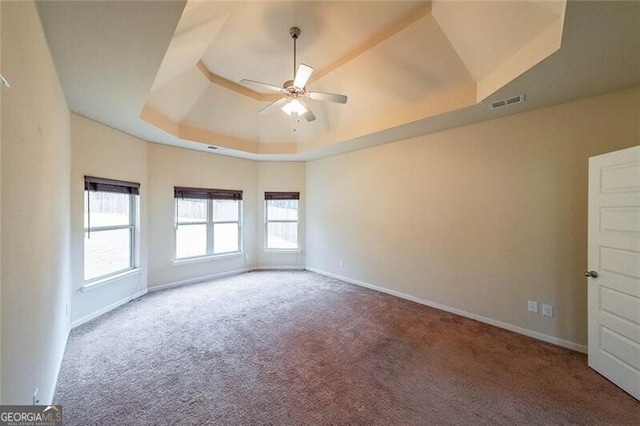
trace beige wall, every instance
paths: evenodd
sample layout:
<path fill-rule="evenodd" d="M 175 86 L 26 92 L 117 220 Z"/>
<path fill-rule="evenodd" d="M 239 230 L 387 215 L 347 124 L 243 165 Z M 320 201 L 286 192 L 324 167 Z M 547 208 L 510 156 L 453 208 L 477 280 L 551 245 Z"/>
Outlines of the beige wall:
<path fill-rule="evenodd" d="M 0 404 L 2 402 L 2 343 L 1 339 L 2 321 L 2 277 L 0 272 Z M 2 126 L 1 127 L 2 119 L 2 114 L 0 113 L 0 189 L 1 187 L 1 177 L 2 173 L 1 164 Z M 2 27 L 1 22 L 2 8 L 0 3 L 0 52 L 2 48 Z M 1 224 L 2 211 L 1 202 L 1 195 L 0 198 L 0 241 L 2 241 Z M 6 89 L 0 87 L 0 112 L 1 112 L 2 99 L 3 99 L 2 91 Z M 1 243 L 0 245 L 0 271 L 2 270 L 1 258 L 2 260 Z M 2 70 L 2 63 L 1 59 L 2 55 L 0 54 L 0 73 Z"/>
<path fill-rule="evenodd" d="M 256 209 L 257 171 L 256 162 L 157 144 L 149 144 L 149 206 L 152 213 L 149 217 L 150 233 L 149 237 L 150 257 L 149 287 L 186 282 L 200 278 L 241 270 L 254 266 L 256 239 Z M 174 201 L 174 186 L 184 186 L 239 190 L 243 190 L 243 246 L 248 258 L 243 255 L 233 255 L 191 261 L 175 262 Z"/>
<path fill-rule="evenodd" d="M 71 113 L 71 141 L 72 151 L 71 174 L 71 211 L 72 231 L 71 244 L 72 266 L 72 325 L 83 322 L 117 305 L 130 300 L 145 292 L 147 287 L 148 255 L 148 216 L 147 151 L 148 143 L 84 117 Z M 83 292 L 84 276 L 84 179 L 85 175 L 140 183 L 138 242 L 138 271 L 110 281 L 105 285 L 93 287 L 89 290 Z"/>
<path fill-rule="evenodd" d="M 587 208 L 587 157 L 640 144 L 640 88 L 629 90 L 520 114 L 308 163 L 307 172 L 307 265 L 312 268 L 387 289 L 487 319 L 580 345 L 586 345 L 586 284 L 583 274 L 586 266 Z M 557 310 L 554 319 L 527 313 L 527 300 L 553 304 Z"/>
<path fill-rule="evenodd" d="M 586 265 L 587 157 L 640 143 L 640 88 L 534 111 L 308 163 L 257 162 L 148 143 L 69 112 L 33 2 L 2 2 L 0 7 L 1 69 L 13 88 L 1 91 L 0 203 L 1 207 L 0 392 L 2 404 L 30 404 L 35 388 L 42 404 L 51 401 L 71 318 L 76 322 L 99 314 L 147 289 L 250 268 L 302 265 L 395 292 L 578 345 L 586 344 L 586 286 L 582 273 Z M 139 273 L 82 293 L 83 245 L 83 178 L 85 174 L 141 182 Z M 244 254 L 190 262 L 174 262 L 174 185 L 238 189 L 244 190 Z M 268 253 L 263 250 L 263 191 L 301 191 L 301 253 Z M 555 319 L 526 312 L 527 299 L 556 305 Z"/>
<path fill-rule="evenodd" d="M 259 223 L 257 231 L 258 241 L 257 247 L 258 259 L 257 264 L 259 268 L 284 267 L 305 267 L 305 205 L 306 193 L 305 188 L 306 164 L 302 162 L 259 162 L 258 167 L 257 219 Z M 299 209 L 299 244 L 300 250 L 295 252 L 277 252 L 265 250 L 265 231 L 264 220 L 265 216 L 264 205 L 264 194 L 267 191 L 300 192 Z"/>
<path fill-rule="evenodd" d="M 265 253 L 263 249 L 263 192 L 269 190 L 287 190 L 304 192 L 305 180 L 305 163 L 290 163 L 258 162 L 150 143 L 123 133 L 82 116 L 71 113 L 72 164 L 71 182 L 73 286 L 72 324 L 77 325 L 102 313 L 150 288 L 183 283 L 256 267 L 304 266 L 303 253 Z M 140 208 L 140 273 L 124 277 L 87 291 L 82 291 L 83 279 L 83 177 L 87 175 L 141 182 Z M 174 205 L 173 186 L 187 186 L 243 190 L 243 254 L 180 262 L 175 262 Z M 301 243 L 304 244 L 304 217 L 301 221 Z"/>
<path fill-rule="evenodd" d="M 150 143 L 148 161 L 149 175 L 150 231 L 149 240 L 149 288 L 195 281 L 208 277 L 259 267 L 304 266 L 302 255 L 294 253 L 264 253 L 264 227 L 263 192 L 269 190 L 287 190 L 304 192 L 305 178 L 305 163 L 286 163 L 258 162 Z M 189 261 L 175 262 L 174 201 L 173 190 L 174 186 L 185 186 L 243 190 L 243 254 Z"/>
<path fill-rule="evenodd" d="M 35 5 L 31 2 L 2 2 L 2 71 L 13 87 L 2 92 L 2 168 L 1 188 L 2 210 L 2 336 L 2 404 L 31 404 L 35 388 L 39 389 L 38 397 L 42 403 L 50 403 L 68 331 L 69 319 L 66 313 L 70 299 L 70 203 L 69 194 L 70 148 L 69 111 L 45 39 Z"/>

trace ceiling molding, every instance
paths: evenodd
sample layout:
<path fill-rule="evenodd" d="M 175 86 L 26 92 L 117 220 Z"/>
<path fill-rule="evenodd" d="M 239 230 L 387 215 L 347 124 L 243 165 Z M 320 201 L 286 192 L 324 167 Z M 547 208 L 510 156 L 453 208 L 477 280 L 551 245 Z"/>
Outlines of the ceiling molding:
<path fill-rule="evenodd" d="M 173 120 L 152 107 L 146 105 L 141 109 L 140 118 L 146 122 L 176 137 L 198 143 L 220 147 L 255 154 L 260 153 L 260 149 L 259 144 L 219 133 L 209 130 L 196 128 Z"/>
<path fill-rule="evenodd" d="M 267 94 L 255 91 L 247 87 L 225 78 L 210 71 L 202 61 L 199 61 L 196 66 L 205 77 L 212 83 L 253 99 L 259 101 L 275 101 L 283 96 L 280 94 Z"/>

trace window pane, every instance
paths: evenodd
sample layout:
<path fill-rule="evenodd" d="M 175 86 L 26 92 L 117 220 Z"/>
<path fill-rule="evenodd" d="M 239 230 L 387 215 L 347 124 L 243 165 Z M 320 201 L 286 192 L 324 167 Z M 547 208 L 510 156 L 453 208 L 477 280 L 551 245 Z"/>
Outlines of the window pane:
<path fill-rule="evenodd" d="M 179 225 L 176 234 L 176 258 L 182 258 L 198 256 L 202 256 L 207 254 L 207 224 L 198 224 L 196 225 Z"/>
<path fill-rule="evenodd" d="M 213 199 L 213 218 L 214 222 L 221 221 L 238 221 L 239 207 L 239 201 L 235 200 L 221 200 Z"/>
<path fill-rule="evenodd" d="M 267 210 L 267 216 L 268 220 L 298 220 L 298 200 L 266 200 Z"/>
<path fill-rule="evenodd" d="M 90 206 L 90 226 L 95 227 L 121 225 L 127 225 L 131 224 L 130 213 L 130 201 L 131 195 L 127 194 L 89 191 L 85 191 L 84 224 L 86 229 L 89 225 L 87 210 Z"/>
<path fill-rule="evenodd" d="M 277 223 L 269 222 L 267 225 L 267 248 L 276 249 L 294 249 L 298 248 L 298 223 Z"/>
<path fill-rule="evenodd" d="M 208 200 L 204 199 L 184 199 L 176 198 L 177 206 L 178 223 L 182 222 L 207 221 L 207 208 Z"/>
<path fill-rule="evenodd" d="M 84 243 L 84 277 L 85 281 L 98 277 L 131 268 L 131 229 L 117 229 L 119 230 L 97 231 L 91 232 L 88 239 L 86 232 Z"/>
<path fill-rule="evenodd" d="M 230 224 L 214 224 L 214 254 L 233 252 L 239 251 L 239 227 L 237 223 L 232 223 Z"/>

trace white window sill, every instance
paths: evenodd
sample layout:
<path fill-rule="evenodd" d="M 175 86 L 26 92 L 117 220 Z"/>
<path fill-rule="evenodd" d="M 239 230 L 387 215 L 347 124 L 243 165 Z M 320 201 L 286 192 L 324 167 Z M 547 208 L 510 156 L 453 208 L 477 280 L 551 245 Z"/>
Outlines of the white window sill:
<path fill-rule="evenodd" d="M 283 253 L 297 254 L 302 252 L 302 249 L 281 249 L 269 248 L 265 248 L 264 251 L 266 253 L 271 253 L 269 254 L 276 253 Z"/>
<path fill-rule="evenodd" d="M 231 252 L 233 253 L 228 253 L 212 255 L 197 257 L 181 259 L 176 259 L 172 262 L 174 265 L 178 265 L 196 263 L 210 261 L 218 259 L 231 258 L 236 257 L 240 257 L 244 256 L 244 252 Z"/>
<path fill-rule="evenodd" d="M 85 284 L 79 289 L 83 292 L 90 291 L 108 284 L 115 281 L 131 276 L 135 275 L 140 274 L 140 268 L 134 268 L 129 270 L 94 281 Z"/>

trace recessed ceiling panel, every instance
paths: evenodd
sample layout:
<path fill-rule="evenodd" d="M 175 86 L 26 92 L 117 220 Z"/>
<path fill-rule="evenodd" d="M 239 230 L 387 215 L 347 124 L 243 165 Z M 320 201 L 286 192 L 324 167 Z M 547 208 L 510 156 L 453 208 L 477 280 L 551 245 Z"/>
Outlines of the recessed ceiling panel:
<path fill-rule="evenodd" d="M 498 1 L 494 2 L 476 1 L 442 1 L 434 0 L 432 7 L 432 14 L 457 52 L 472 76 L 479 81 L 500 64 L 506 60 L 557 19 L 560 15 L 546 7 L 541 6 L 538 1 Z M 549 1 L 549 3 L 565 3 L 561 1 Z"/>
<path fill-rule="evenodd" d="M 212 130 L 218 133 L 250 141 L 258 141 L 259 131 L 254 101 L 248 98 L 230 91 L 220 86 L 209 84 L 195 103 L 182 123 L 184 125 L 206 130 Z"/>
<path fill-rule="evenodd" d="M 473 105 L 483 96 L 503 86 L 558 47 L 560 32 L 548 33 L 547 29 L 559 20 L 556 7 L 541 7 L 535 2 L 460 2 L 437 4 L 438 14 L 432 13 L 431 3 L 423 1 L 336 2 L 213 2 L 187 4 L 148 101 L 165 129 L 177 129 L 175 136 L 216 144 L 218 139 L 228 140 L 235 150 L 241 145 L 262 153 L 298 153 L 314 146 L 341 143 Z M 294 42 L 288 30 L 295 25 L 302 31 L 296 42 L 296 62 L 306 64 L 314 69 L 305 91 L 345 94 L 348 98 L 346 105 L 303 98 L 317 119 L 311 121 L 284 114 L 278 107 L 266 114 L 257 113 L 266 105 L 293 93 L 273 91 L 261 92 L 259 87 L 243 85 L 241 79 L 255 80 L 277 87 L 294 78 Z M 188 69 L 175 76 L 176 70 Z"/>
<path fill-rule="evenodd" d="M 150 94 L 147 104 L 156 110 L 161 110 L 166 117 L 176 122 L 182 122 L 188 115 L 198 100 L 210 85 L 209 81 L 202 74 L 196 67 L 190 67 L 184 72 L 174 77 L 154 91 Z"/>
<path fill-rule="evenodd" d="M 348 2 L 336 1 L 206 1 L 157 0 L 151 1 L 36 1 L 42 24 L 70 110 L 146 140 L 206 151 L 208 143 L 223 147 L 215 152 L 253 159 L 304 160 L 379 144 L 620 89 L 639 84 L 640 2 L 634 1 L 417 1 Z M 238 91 L 240 79 L 248 77 L 279 85 L 293 73 L 292 42 L 287 29 L 296 24 L 303 30 L 298 46 L 298 60 L 315 68 L 308 89 L 348 94 L 347 105 L 308 101 L 317 118 L 313 123 L 299 122 L 278 111 L 264 117 L 256 112 L 269 102 L 269 95 Z M 492 111 L 478 104 L 523 93 L 528 100 L 512 108 Z M 209 112 L 219 109 L 215 116 L 228 118 L 209 123 Z M 456 58 L 463 67 L 451 67 Z M 434 20 L 440 32 L 431 28 Z"/>
<path fill-rule="evenodd" d="M 412 10 L 423 5 L 425 2 L 406 1 L 277 1 L 273 2 L 234 2 L 230 15 L 202 59 L 209 70 L 225 78 L 237 81 L 243 78 L 258 80 L 280 85 L 285 81 L 293 78 L 293 41 L 289 33 L 289 27 L 296 26 L 302 30 L 297 42 L 298 61 L 320 70 L 354 46 L 367 40 L 370 36 Z M 220 9 L 227 13 L 227 5 Z"/>

